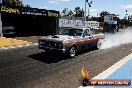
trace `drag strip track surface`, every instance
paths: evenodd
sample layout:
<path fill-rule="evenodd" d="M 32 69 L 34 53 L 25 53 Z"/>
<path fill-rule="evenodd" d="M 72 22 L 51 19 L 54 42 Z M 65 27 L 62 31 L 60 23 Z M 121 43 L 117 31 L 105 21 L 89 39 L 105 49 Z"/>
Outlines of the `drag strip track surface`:
<path fill-rule="evenodd" d="M 80 86 L 79 80 L 81 77 L 81 68 L 84 66 L 88 68 L 90 74 L 90 78 L 94 77 L 95 76 L 108 68 L 115 63 L 129 54 L 132 53 L 132 44 L 125 44 L 120 46 L 102 50 L 88 50 L 87 52 L 79 53 L 79 55 L 73 58 L 69 58 L 59 55 L 49 55 L 43 50 L 38 49 L 37 46 L 32 46 L 15 49 L 12 49 L 4 51 L 0 51 L 0 88 L 48 88 L 76 88 Z"/>

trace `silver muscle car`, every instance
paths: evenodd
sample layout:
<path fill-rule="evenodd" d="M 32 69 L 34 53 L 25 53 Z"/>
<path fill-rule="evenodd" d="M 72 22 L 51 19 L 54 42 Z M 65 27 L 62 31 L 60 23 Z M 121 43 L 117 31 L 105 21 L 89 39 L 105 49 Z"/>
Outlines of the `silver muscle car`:
<path fill-rule="evenodd" d="M 102 43 L 102 41 L 104 38 L 104 34 L 99 34 L 93 35 L 90 30 L 90 28 L 67 28 L 69 29 L 65 29 L 60 35 L 52 35 L 44 37 L 43 38 L 38 40 L 39 46 L 38 44 L 39 49 L 43 49 L 47 51 L 47 52 L 50 51 L 55 51 L 59 52 L 58 51 L 62 53 L 64 53 L 70 56 L 70 57 L 74 57 L 76 55 L 77 51 L 78 51 L 92 47 L 97 47 L 95 48 L 99 49 Z"/>

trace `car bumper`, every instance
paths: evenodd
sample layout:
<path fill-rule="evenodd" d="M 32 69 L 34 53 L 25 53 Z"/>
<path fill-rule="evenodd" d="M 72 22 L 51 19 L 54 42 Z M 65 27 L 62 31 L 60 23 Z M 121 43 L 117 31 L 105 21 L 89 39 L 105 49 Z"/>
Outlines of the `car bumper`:
<path fill-rule="evenodd" d="M 47 51 L 53 51 L 63 53 L 67 52 L 66 51 L 66 49 L 59 49 L 50 47 L 46 47 L 42 46 L 39 45 L 38 47 L 39 49 L 43 49 Z"/>

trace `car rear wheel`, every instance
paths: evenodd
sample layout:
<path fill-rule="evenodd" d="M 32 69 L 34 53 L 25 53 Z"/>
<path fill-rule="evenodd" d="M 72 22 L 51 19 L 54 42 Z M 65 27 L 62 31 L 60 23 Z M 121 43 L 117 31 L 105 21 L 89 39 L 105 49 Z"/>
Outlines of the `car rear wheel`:
<path fill-rule="evenodd" d="M 71 57 L 75 57 L 77 50 L 74 46 L 72 46 L 69 51 L 69 56 Z"/>
<path fill-rule="evenodd" d="M 101 49 L 101 47 L 103 43 L 103 39 L 99 39 L 96 45 L 96 49 Z"/>

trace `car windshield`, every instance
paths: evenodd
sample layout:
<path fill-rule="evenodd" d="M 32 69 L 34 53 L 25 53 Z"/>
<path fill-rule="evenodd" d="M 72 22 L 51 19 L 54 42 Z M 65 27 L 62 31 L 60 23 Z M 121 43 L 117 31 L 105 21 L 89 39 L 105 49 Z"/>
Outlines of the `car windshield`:
<path fill-rule="evenodd" d="M 83 29 L 66 29 L 60 34 L 64 35 L 75 36 L 81 36 L 82 35 Z"/>

